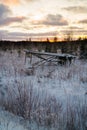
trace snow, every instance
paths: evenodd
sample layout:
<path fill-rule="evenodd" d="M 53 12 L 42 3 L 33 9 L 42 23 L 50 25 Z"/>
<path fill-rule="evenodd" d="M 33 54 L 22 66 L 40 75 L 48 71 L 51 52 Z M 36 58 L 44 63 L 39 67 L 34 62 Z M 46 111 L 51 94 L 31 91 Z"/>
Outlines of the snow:
<path fill-rule="evenodd" d="M 17 116 L 15 116 L 12 114 L 4 110 L 3 111 L 0 107 L 0 130 L 27 130 L 27 128 L 25 128 L 25 127 L 22 122 L 23 122 L 23 119 Z"/>
<path fill-rule="evenodd" d="M 15 84 L 14 83 L 18 82 L 26 85 L 27 86 L 31 83 L 34 89 L 35 88 L 39 90 L 37 91 L 42 91 L 47 92 L 50 94 L 54 95 L 59 98 L 65 98 L 67 95 L 76 96 L 76 95 L 82 98 L 82 96 L 84 96 L 87 90 L 86 86 L 87 84 L 87 63 L 83 63 L 79 61 L 77 61 L 70 66 L 53 66 L 49 67 L 45 66 L 41 68 L 42 67 L 37 68 L 34 73 L 34 75 L 32 75 L 28 76 L 26 72 L 27 71 L 26 66 L 30 66 L 29 65 L 29 59 L 27 59 L 28 62 L 25 63 L 25 54 L 26 53 L 22 52 L 19 58 L 18 54 L 16 50 L 11 53 L 9 51 L 7 52 L 1 52 L 0 63 L 0 89 L 2 92 L 2 94 L 4 94 L 7 88 L 5 87 L 10 86 L 10 87 Z M 52 70 L 55 70 L 51 73 L 48 73 Z M 82 79 L 83 81 L 83 82 L 81 81 Z M 2 89 L 4 89 L 3 91 Z"/>
<path fill-rule="evenodd" d="M 87 100 L 87 63 L 85 60 L 84 62 L 79 60 L 77 60 L 70 65 L 62 66 L 42 66 L 34 70 L 34 74 L 30 75 L 27 68 L 30 66 L 31 66 L 29 62 L 30 60 L 28 57 L 25 64 L 25 53 L 22 51 L 19 57 L 17 50 L 15 50 L 11 52 L 9 51 L 3 52 L 2 50 L 0 53 L 0 99 L 6 99 L 8 96 L 9 89 L 13 94 L 15 98 L 15 94 L 18 94 L 18 87 L 20 86 L 23 91 L 23 86 L 26 86 L 28 91 L 29 90 L 31 85 L 34 90 L 34 93 L 39 93 L 41 99 L 45 98 L 45 96 L 50 96 L 54 97 L 58 100 L 65 106 L 66 106 L 67 102 L 68 99 L 71 105 L 71 106 L 80 104 L 78 103 L 80 102 L 82 106 Z M 29 129 L 29 121 L 27 126 L 23 118 L 16 116 L 15 116 L 12 114 L 1 109 L 0 110 L 0 130 L 25 130 Z M 33 122 L 33 128 L 31 129 L 36 129 L 37 127 Z M 36 60 L 35 58 L 34 62 Z"/>
<path fill-rule="evenodd" d="M 16 115 L 16 116 L 13 114 L 4 110 L 1 108 L 0 109 L 0 130 L 30 130 L 28 129 L 35 130 L 39 130 L 37 125 L 34 121 L 33 123 L 23 119 L 23 118 Z M 43 127 L 38 127 L 43 130 L 44 130 Z"/>

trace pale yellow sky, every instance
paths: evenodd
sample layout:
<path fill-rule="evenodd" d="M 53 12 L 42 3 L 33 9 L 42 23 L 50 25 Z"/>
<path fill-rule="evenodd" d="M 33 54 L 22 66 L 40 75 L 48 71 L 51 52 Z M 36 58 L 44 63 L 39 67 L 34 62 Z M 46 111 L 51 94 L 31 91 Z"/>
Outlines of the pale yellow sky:
<path fill-rule="evenodd" d="M 75 37 L 84 36 L 84 37 L 87 36 L 87 0 L 59 0 L 61 1 L 55 0 L 49 0 L 51 1 L 43 0 L 0 0 L 0 18 L 1 16 L 0 23 L 0 36 L 2 39 L 17 40 L 24 40 L 30 37 L 35 38 L 40 38 L 54 36 L 62 37 L 63 38 L 65 34 L 67 34 L 71 31 Z"/>

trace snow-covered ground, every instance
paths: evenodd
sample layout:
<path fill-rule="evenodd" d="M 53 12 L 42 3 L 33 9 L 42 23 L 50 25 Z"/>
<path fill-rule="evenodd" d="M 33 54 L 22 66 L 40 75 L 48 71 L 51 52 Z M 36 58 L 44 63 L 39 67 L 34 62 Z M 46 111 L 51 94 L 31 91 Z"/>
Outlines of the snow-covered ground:
<path fill-rule="evenodd" d="M 60 98 L 65 99 L 66 96 L 77 96 L 82 98 L 86 94 L 87 90 L 87 62 L 84 61 L 84 62 L 77 60 L 74 62 L 69 66 L 68 65 L 64 66 L 43 66 L 35 69 L 33 75 L 29 75 L 28 69 L 27 69 L 29 65 L 29 58 L 25 64 L 25 56 L 23 52 L 21 54 L 19 58 L 17 51 L 13 51 L 13 53 L 10 53 L 9 51 L 7 52 L 0 52 L 0 85 L 1 95 L 4 95 L 5 97 L 5 91 L 7 91 L 7 88 L 8 86 L 12 88 L 18 82 L 23 85 L 24 83 L 27 87 L 31 83 L 34 89 L 39 89 L 39 91 L 44 91 L 53 95 L 56 97 Z M 50 71 L 55 70 L 52 72 Z"/>
<path fill-rule="evenodd" d="M 27 129 L 24 124 L 24 120 L 23 119 L 13 115 L 13 114 L 10 113 L 5 111 L 5 110 L 0 109 L 0 130 L 27 130 Z"/>
<path fill-rule="evenodd" d="M 38 125 L 34 122 L 29 122 L 28 120 L 24 120 L 22 117 L 16 116 L 13 114 L 6 111 L 1 108 L 0 109 L 0 130 L 40 130 L 38 129 L 42 130 L 46 130 L 48 129 L 39 126 L 38 128 Z"/>
<path fill-rule="evenodd" d="M 71 107 L 80 105 L 80 107 L 85 105 L 86 107 L 87 105 L 87 61 L 81 61 L 77 59 L 70 65 L 66 64 L 68 65 L 60 66 L 61 65 L 55 66 L 42 66 L 34 70 L 32 76 L 28 71 L 30 70 L 26 69 L 30 66 L 30 60 L 31 59 L 27 58 L 25 63 L 25 53 L 22 51 L 20 55 L 18 54 L 17 50 L 12 50 L 14 51 L 7 51 L 5 52 L 1 51 L 0 54 L 0 97 L 1 101 L 0 102 L 5 100 L 9 98 L 9 101 L 12 97 L 13 96 L 15 100 L 16 98 L 16 97 L 20 92 L 18 92 L 20 88 L 21 93 L 23 91 L 25 91 L 25 85 L 28 92 L 32 86 L 33 92 L 34 90 L 34 95 L 36 94 L 38 95 L 39 94 L 40 101 L 44 99 L 44 101 L 47 96 L 47 98 L 51 97 L 54 98 L 61 103 L 63 108 L 67 109 L 68 102 Z M 20 121 L 15 122 L 15 121 L 9 118 L 9 120 L 7 119 L 9 115 L 8 113 L 5 117 L 5 113 L 7 112 L 0 111 L 0 130 L 6 130 L 6 127 L 8 127 L 8 130 L 12 130 L 16 129 L 18 130 L 22 129 L 26 130 L 28 128 L 26 128 L 22 125 L 21 125 Z M 62 112 L 65 112 L 64 109 Z M 20 119 L 16 117 L 17 118 L 16 120 Z M 11 98 L 9 97 L 7 96 L 11 96 Z M 63 116 L 64 113 L 62 113 Z"/>

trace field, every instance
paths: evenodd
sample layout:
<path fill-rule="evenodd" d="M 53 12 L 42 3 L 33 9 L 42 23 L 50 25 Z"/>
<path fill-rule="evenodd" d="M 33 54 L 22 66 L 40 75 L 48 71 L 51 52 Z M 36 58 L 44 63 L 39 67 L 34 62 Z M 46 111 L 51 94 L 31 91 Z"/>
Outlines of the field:
<path fill-rule="evenodd" d="M 13 119 L 13 115 L 9 116 L 8 115 L 8 119 L 4 119 L 2 115 L 0 118 L 0 130 L 4 129 L 7 130 L 7 128 L 12 130 L 16 128 L 17 129 L 18 130 L 22 129 L 27 130 L 52 130 L 87 130 L 87 61 L 78 58 L 69 65 L 68 63 L 65 65 L 59 65 L 55 66 L 51 64 L 48 64 L 44 65 L 32 70 L 32 72 L 29 71 L 28 68 L 30 65 L 30 60 L 28 57 L 25 62 L 25 52 L 21 49 L 20 53 L 16 50 L 9 50 L 5 51 L 1 50 L 0 53 L 0 106 L 2 110 L 6 112 L 8 111 L 16 116 L 14 120 L 13 120 L 14 124 L 10 120 Z M 3 122 L 2 118 L 7 121 Z M 21 125 L 21 121 L 20 120 L 22 120 L 22 125 L 24 126 L 19 126 Z M 19 122 L 15 122 L 15 120 L 19 120 Z M 34 61 L 37 60 L 34 56 Z M 19 127 L 17 128 L 16 123 Z M 7 124 L 4 123 L 6 122 Z"/>

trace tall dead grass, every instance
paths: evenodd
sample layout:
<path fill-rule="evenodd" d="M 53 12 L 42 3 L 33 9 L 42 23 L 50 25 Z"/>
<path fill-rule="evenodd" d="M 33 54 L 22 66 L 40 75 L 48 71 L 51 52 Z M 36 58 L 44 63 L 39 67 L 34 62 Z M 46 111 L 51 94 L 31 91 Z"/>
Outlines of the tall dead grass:
<path fill-rule="evenodd" d="M 31 84 L 27 87 L 24 85 L 26 84 L 22 85 L 19 83 L 17 83 L 17 88 L 16 90 L 14 89 L 13 88 L 7 91 L 8 97 L 2 101 L 4 102 L 0 101 L 0 105 L 3 105 L 4 109 L 9 111 L 15 114 L 16 115 L 22 116 L 23 118 L 28 120 L 31 121 L 35 121 L 39 127 L 40 126 L 48 127 L 60 130 L 87 130 L 87 103 L 85 99 L 85 101 L 82 105 L 79 101 L 78 99 L 78 104 L 72 105 L 70 101 L 68 101 L 66 105 L 62 104 L 61 101 L 60 101 L 54 97 L 50 96 L 45 93 L 43 99 L 40 93 L 34 89 L 33 88 L 32 84 L 30 83 Z M 15 86 L 14 87 L 15 89 Z"/>

